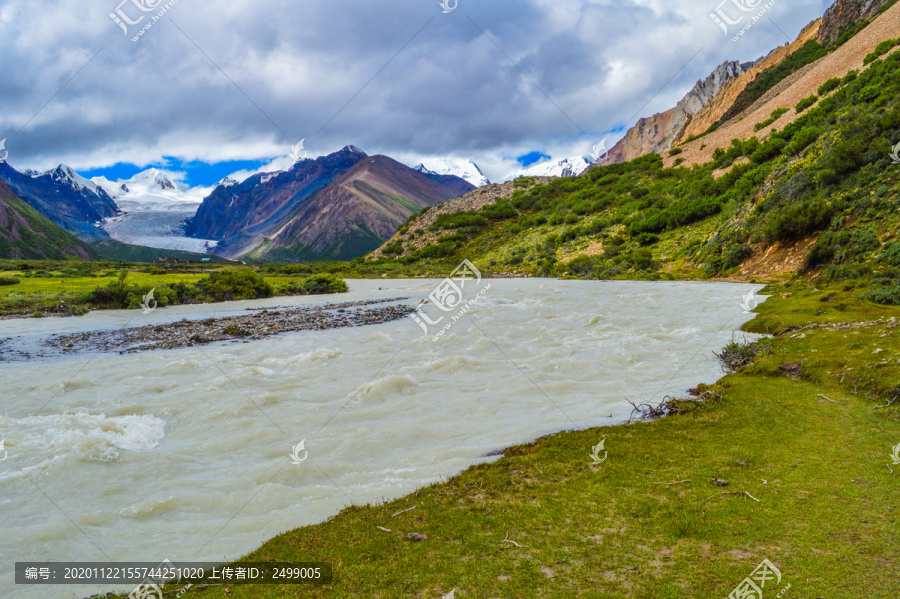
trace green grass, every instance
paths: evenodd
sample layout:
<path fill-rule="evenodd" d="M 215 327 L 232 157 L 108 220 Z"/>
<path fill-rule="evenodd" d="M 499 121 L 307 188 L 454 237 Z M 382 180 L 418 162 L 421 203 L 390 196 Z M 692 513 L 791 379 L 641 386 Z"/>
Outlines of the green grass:
<path fill-rule="evenodd" d="M 80 263 L 77 267 L 69 268 L 59 262 L 33 261 L 10 261 L 0 263 L 0 269 L 4 270 L 3 276 L 17 279 L 20 283 L 9 285 L 0 285 L 0 315 L 28 316 L 35 313 L 63 315 L 83 313 L 86 309 L 97 309 L 103 306 L 88 306 L 83 296 L 87 293 L 115 283 L 121 270 L 128 270 L 127 284 L 139 289 L 164 288 L 179 284 L 193 285 L 205 279 L 212 272 L 219 272 L 222 268 L 214 265 L 201 267 L 197 265 L 181 266 L 183 272 L 171 272 L 147 265 L 114 265 L 107 263 Z M 322 276 L 312 272 L 292 275 L 260 270 L 263 280 L 273 286 L 276 295 L 294 295 L 304 292 L 304 285 L 312 276 Z M 83 305 L 84 309 L 80 310 L 75 307 Z M 30 266 L 26 270 L 20 266 Z"/>
<path fill-rule="evenodd" d="M 456 597 L 667 598 L 725 597 L 765 558 L 782 570 L 781 589 L 790 584 L 789 597 L 897 598 L 896 564 L 900 563 L 900 526 L 897 500 L 900 476 L 888 470 L 890 448 L 900 442 L 900 407 L 874 408 L 888 402 L 900 375 L 900 329 L 887 319 L 900 316 L 900 309 L 855 301 L 860 290 L 837 284 L 819 291 L 799 282 L 766 289 L 773 297 L 759 307 L 760 317 L 746 328 L 757 331 L 762 321 L 778 331 L 811 321 L 833 323 L 877 320 L 877 324 L 838 331 L 806 330 L 764 340 L 765 349 L 753 363 L 719 382 L 723 394 L 685 414 L 648 422 L 561 433 L 507 449 L 500 461 L 471 467 L 456 477 L 386 504 L 348 507 L 330 521 L 285 532 L 242 559 L 246 561 L 328 561 L 334 565 L 335 581 L 327 588 L 260 586 L 211 587 L 202 591 L 204 597 L 266 598 L 285 597 L 440 597 L 456 587 Z M 590 449 L 604 438 L 608 459 L 600 465 L 591 464 Z M 426 541 L 410 542 L 407 533 L 425 533 Z M 729 480 L 727 487 L 714 486 L 712 478 Z M 782 370 L 785 363 L 802 365 L 799 370 Z"/>

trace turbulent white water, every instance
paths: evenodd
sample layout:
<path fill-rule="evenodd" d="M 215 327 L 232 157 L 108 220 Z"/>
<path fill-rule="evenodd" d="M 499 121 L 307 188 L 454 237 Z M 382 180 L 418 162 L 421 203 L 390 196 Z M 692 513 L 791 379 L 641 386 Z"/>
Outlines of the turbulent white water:
<path fill-rule="evenodd" d="M 352 501 L 359 504 L 400 496 L 484 460 L 488 452 L 559 430 L 621 422 L 631 413 L 625 399 L 645 400 L 718 379 L 723 374 L 712 356 L 750 316 L 740 305 L 751 286 L 715 283 L 570 282 L 522 279 L 494 280 L 482 300 L 442 338 L 433 340 L 411 318 L 376 326 L 297 333 L 246 344 L 225 344 L 123 356 L 101 354 L 54 361 L 0 364 L 3 382 L 0 434 L 9 457 L 0 466 L 0 564 L 0 597 L 83 597 L 105 589 L 84 586 L 16 587 L 11 566 L 14 561 L 148 561 L 199 561 L 237 558 L 280 532 L 325 519 Z M 332 298 L 286 298 L 223 305 L 168 308 L 145 316 L 141 311 L 94 313 L 82 318 L 0 322 L 0 337 L 139 325 L 243 312 L 249 306 L 304 305 L 336 301 Z M 433 290 L 437 280 L 351 281 L 351 291 L 337 301 L 407 296 L 416 304 Z M 294 466 L 288 453 L 304 438 L 309 459 Z"/>

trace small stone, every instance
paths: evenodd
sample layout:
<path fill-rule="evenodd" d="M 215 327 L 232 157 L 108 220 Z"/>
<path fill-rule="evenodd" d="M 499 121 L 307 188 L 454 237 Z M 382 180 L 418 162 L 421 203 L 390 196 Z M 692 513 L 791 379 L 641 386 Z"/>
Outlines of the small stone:
<path fill-rule="evenodd" d="M 729 481 L 724 479 L 714 478 L 710 480 L 714 485 L 722 487 L 728 486 L 729 485 Z"/>
<path fill-rule="evenodd" d="M 747 462 L 744 460 L 738 460 L 737 463 L 739 466 L 743 466 L 742 467 L 747 465 Z"/>
<path fill-rule="evenodd" d="M 407 539 L 414 542 L 419 542 L 427 540 L 427 536 L 422 533 L 407 533 Z"/>

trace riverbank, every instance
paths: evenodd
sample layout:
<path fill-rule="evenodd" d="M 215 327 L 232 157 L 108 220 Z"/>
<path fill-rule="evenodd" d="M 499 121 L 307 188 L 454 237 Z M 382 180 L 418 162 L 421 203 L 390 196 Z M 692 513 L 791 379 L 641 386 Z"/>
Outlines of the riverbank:
<path fill-rule="evenodd" d="M 311 330 L 321 331 L 338 328 L 380 324 L 403 318 L 415 310 L 410 305 L 392 305 L 368 308 L 376 304 L 403 302 L 409 298 L 393 298 L 385 300 L 346 302 L 321 306 L 255 310 L 245 315 L 192 320 L 185 319 L 176 322 L 135 327 L 52 335 L 41 342 L 39 351 L 32 351 L 16 348 L 14 339 L 0 339 L 0 361 L 22 361 L 83 353 L 113 352 L 132 354 L 146 351 L 167 350 L 228 342 L 250 342 L 293 332 Z"/>
<path fill-rule="evenodd" d="M 782 576 L 765 587 L 766 597 L 783 592 L 796 597 L 892 597 L 900 553 L 896 500 L 900 476 L 889 455 L 900 440 L 900 402 L 890 404 L 900 377 L 900 345 L 896 325 L 897 309 L 856 301 L 862 289 L 844 283 L 820 290 L 799 282 L 768 287 L 763 293 L 771 295 L 744 330 L 776 334 L 758 344 L 744 369 L 723 378 L 701 404 L 689 397 L 675 405 L 681 413 L 653 421 L 561 433 L 505 450 L 497 462 L 474 466 L 446 482 L 381 505 L 349 507 L 325 523 L 285 532 L 243 559 L 250 561 L 329 561 L 335 566 L 335 580 L 329 588 L 258 586 L 211 587 L 202 591 L 204 597 L 442 597 L 456 588 L 455 597 L 726 597 L 767 558 Z M 166 587 L 167 597 L 178 589 Z"/>

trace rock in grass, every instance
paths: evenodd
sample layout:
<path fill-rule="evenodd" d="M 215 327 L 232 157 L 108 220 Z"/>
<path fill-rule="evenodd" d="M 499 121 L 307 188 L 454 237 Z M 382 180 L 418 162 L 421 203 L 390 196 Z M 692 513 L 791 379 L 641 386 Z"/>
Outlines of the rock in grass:
<path fill-rule="evenodd" d="M 722 487 L 728 486 L 729 485 L 729 481 L 724 479 L 714 478 L 710 480 L 714 485 Z"/>
<path fill-rule="evenodd" d="M 407 539 L 414 542 L 419 542 L 427 540 L 427 536 L 422 533 L 407 533 Z"/>

